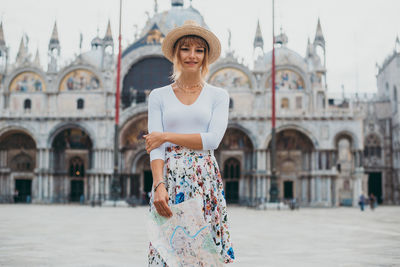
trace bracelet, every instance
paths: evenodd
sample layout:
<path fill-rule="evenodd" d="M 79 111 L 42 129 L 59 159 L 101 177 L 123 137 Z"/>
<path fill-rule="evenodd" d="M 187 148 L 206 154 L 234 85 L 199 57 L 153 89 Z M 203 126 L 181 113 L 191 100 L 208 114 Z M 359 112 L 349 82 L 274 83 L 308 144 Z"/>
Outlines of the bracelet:
<path fill-rule="evenodd" d="M 160 181 L 160 183 L 159 181 L 155 187 L 154 187 L 153 191 L 156 192 L 157 187 L 161 184 L 167 185 L 166 184 L 164 181 Z"/>

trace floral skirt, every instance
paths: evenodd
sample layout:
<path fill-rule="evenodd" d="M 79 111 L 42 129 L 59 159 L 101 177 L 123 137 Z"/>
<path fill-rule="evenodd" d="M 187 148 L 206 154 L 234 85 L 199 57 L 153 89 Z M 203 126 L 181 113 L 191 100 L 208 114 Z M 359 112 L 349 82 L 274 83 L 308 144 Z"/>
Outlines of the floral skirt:
<path fill-rule="evenodd" d="M 201 196 L 203 199 L 203 209 L 205 221 L 211 225 L 213 239 L 223 258 L 225 263 L 233 262 L 234 258 L 234 254 L 230 238 L 230 234 L 222 179 L 217 162 L 211 150 L 194 150 L 181 146 L 166 147 L 166 156 L 164 168 L 164 178 L 166 182 L 169 199 L 169 205 L 177 204 L 189 199 Z M 157 251 L 150 242 L 148 258 L 149 266 L 167 266 Z M 153 204 L 153 191 L 150 201 L 150 211 L 156 210 Z"/>

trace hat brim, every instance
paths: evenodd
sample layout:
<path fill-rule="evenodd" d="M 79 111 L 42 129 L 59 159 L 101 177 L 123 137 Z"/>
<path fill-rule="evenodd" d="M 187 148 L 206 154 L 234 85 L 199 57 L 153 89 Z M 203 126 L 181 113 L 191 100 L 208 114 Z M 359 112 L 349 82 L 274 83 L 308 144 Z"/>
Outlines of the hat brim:
<path fill-rule="evenodd" d="M 183 25 L 172 30 L 167 34 L 162 43 L 162 50 L 166 58 L 172 62 L 173 62 L 173 58 L 174 46 L 177 41 L 182 37 L 192 35 L 198 36 L 204 39 L 207 43 L 209 47 L 209 53 L 208 60 L 210 64 L 216 61 L 219 57 L 221 53 L 221 45 L 219 40 L 217 36 L 210 31 L 200 26 L 192 25 Z"/>

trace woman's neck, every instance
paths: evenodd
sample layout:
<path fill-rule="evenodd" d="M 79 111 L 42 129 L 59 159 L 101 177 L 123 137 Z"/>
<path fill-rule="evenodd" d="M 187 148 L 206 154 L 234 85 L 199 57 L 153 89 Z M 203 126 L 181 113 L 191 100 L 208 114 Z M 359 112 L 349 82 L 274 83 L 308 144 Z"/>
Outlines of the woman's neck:
<path fill-rule="evenodd" d="M 186 85 L 190 85 L 197 84 L 203 81 L 202 77 L 201 77 L 200 73 L 182 73 L 178 79 L 180 84 Z"/>

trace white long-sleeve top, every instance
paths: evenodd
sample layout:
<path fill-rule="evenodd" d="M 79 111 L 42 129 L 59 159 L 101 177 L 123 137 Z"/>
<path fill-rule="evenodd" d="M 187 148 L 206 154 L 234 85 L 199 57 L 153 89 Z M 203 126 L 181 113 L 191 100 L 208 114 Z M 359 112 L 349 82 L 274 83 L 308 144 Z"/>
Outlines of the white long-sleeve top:
<path fill-rule="evenodd" d="M 171 132 L 185 134 L 200 133 L 202 141 L 203 150 L 213 150 L 218 147 L 223 137 L 227 127 L 228 122 L 229 104 L 229 93 L 224 89 L 215 87 L 206 83 L 195 102 L 190 105 L 183 104 L 176 96 L 170 84 L 166 86 L 152 90 L 149 96 L 148 105 L 148 132 Z M 169 146 L 176 145 L 169 142 L 167 142 L 150 152 L 150 161 L 157 159 L 165 160 L 165 148 Z"/>

